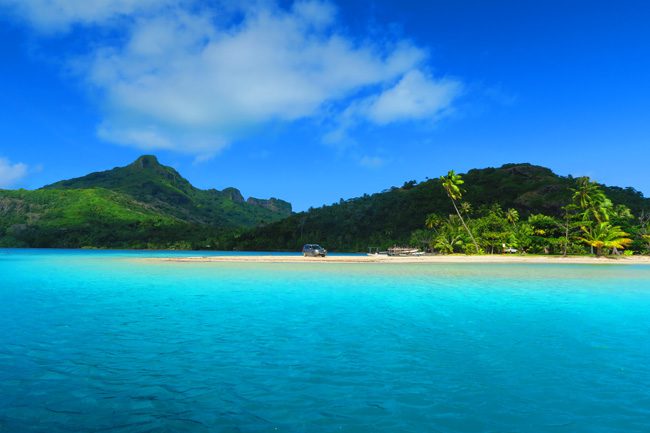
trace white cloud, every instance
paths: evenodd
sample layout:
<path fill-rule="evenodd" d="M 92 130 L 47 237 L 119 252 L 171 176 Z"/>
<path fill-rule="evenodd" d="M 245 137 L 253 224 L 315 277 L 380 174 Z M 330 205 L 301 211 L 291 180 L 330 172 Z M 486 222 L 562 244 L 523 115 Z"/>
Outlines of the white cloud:
<path fill-rule="evenodd" d="M 453 104 L 463 92 L 463 85 L 459 80 L 448 78 L 436 79 L 418 69 L 413 69 L 400 76 L 399 80 L 386 88 L 366 97 L 356 99 L 336 117 L 334 126 L 323 138 L 323 143 L 330 145 L 344 147 L 357 143 L 350 137 L 350 133 L 360 122 L 368 122 L 375 125 L 382 126 L 392 123 L 410 121 L 420 121 L 432 123 L 452 112 L 454 108 Z"/>
<path fill-rule="evenodd" d="M 0 158 L 0 188 L 8 187 L 15 184 L 18 181 L 26 176 L 28 172 L 28 166 L 23 163 L 11 163 L 8 159 L 4 158 Z"/>
<path fill-rule="evenodd" d="M 397 121 L 420 119 L 434 119 L 449 110 L 453 101 L 457 98 L 461 90 L 461 85 L 457 80 L 449 79 L 434 80 L 418 70 L 414 70 L 405 74 L 396 85 L 386 90 L 369 102 L 366 114 L 369 119 L 378 124 L 385 124 Z"/>
<path fill-rule="evenodd" d="M 363 167 L 367 168 L 376 169 L 383 167 L 387 161 L 381 157 L 375 156 L 364 156 L 359 160 L 359 164 Z"/>
<path fill-rule="evenodd" d="M 166 0 L 75 1 L 57 0 L 23 0 L 17 8 L 35 25 L 65 28 L 74 23 L 97 24 L 130 14 L 130 20 L 122 22 L 124 38 L 111 39 L 111 44 L 92 48 L 92 52 L 74 64 L 83 79 L 105 99 L 105 117 L 97 132 L 105 140 L 146 149 L 164 148 L 194 154 L 204 158 L 214 155 L 233 141 L 272 122 L 288 122 L 310 118 L 329 119 L 338 124 L 339 136 L 351 140 L 349 130 L 362 120 L 381 125 L 399 120 L 436 118 L 451 106 L 461 84 L 453 80 L 437 80 L 422 71 L 427 69 L 427 51 L 405 40 L 395 40 L 389 43 L 366 41 L 348 36 L 338 23 L 336 10 L 332 3 L 320 1 L 298 1 L 286 10 L 269 1 L 241 7 L 230 5 L 219 10 L 185 6 L 190 2 Z M 337 133 L 330 133 L 326 140 L 337 141 Z M 347 113 L 351 120 L 342 123 L 342 113 Z M 4 3 L 19 4 L 16 0 L 0 0 Z"/>
<path fill-rule="evenodd" d="M 154 10 L 177 4 L 180 0 L 0 0 L 0 6 L 5 6 L 29 22 L 40 31 L 46 32 L 65 31 L 72 25 L 77 24 L 88 25 L 100 23 L 117 18 Z"/>

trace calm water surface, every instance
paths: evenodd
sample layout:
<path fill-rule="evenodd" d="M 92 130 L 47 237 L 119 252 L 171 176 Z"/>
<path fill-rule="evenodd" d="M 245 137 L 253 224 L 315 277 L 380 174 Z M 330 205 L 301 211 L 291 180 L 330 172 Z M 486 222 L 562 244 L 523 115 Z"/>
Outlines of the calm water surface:
<path fill-rule="evenodd" d="M 163 263 L 144 261 L 140 257 L 177 253 L 0 250 L 0 432 L 497 432 L 650 432 L 650 267 L 593 265 L 307 264 Z"/>

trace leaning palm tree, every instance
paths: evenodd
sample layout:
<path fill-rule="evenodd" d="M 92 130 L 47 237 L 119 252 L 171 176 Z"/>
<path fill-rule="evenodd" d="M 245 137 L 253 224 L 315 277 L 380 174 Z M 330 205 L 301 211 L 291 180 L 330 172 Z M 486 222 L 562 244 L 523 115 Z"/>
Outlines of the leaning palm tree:
<path fill-rule="evenodd" d="M 596 249 L 596 256 L 601 256 L 603 248 L 622 249 L 634 242 L 629 237 L 628 233 L 624 232 L 619 226 L 613 226 L 608 222 L 600 222 L 591 227 L 580 227 L 584 234 L 579 240 Z"/>
<path fill-rule="evenodd" d="M 463 218 L 455 201 L 462 199 L 462 195 L 463 191 L 461 187 L 464 183 L 461 176 L 456 174 L 454 170 L 450 170 L 446 176 L 441 176 L 440 181 L 447 194 L 451 200 L 455 210 L 462 224 L 469 235 L 475 247 L 477 254 L 480 250 L 479 247 L 472 233 Z"/>
<path fill-rule="evenodd" d="M 517 210 L 512 208 L 510 208 L 506 211 L 505 216 L 508 222 L 512 224 L 514 226 L 516 226 L 516 224 L 519 220 L 519 214 Z"/>

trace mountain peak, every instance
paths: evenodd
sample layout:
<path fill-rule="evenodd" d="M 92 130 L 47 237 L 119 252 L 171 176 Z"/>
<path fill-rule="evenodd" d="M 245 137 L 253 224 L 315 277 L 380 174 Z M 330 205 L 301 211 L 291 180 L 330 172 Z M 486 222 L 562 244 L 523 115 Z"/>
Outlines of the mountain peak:
<path fill-rule="evenodd" d="M 99 172 L 95 172 L 82 177 L 61 181 L 44 187 L 44 189 L 84 189 L 101 188 L 123 194 L 163 214 L 188 222 L 214 226 L 251 227 L 259 224 L 277 220 L 291 214 L 291 208 L 289 204 L 282 206 L 257 206 L 246 203 L 240 191 L 235 188 L 227 188 L 223 191 L 211 190 L 203 190 L 196 188 L 173 168 L 160 163 L 155 155 L 143 155 L 128 165 Z"/>
<path fill-rule="evenodd" d="M 142 155 L 134 161 L 131 165 L 137 168 L 143 168 L 143 169 L 160 167 L 161 165 L 155 155 Z"/>

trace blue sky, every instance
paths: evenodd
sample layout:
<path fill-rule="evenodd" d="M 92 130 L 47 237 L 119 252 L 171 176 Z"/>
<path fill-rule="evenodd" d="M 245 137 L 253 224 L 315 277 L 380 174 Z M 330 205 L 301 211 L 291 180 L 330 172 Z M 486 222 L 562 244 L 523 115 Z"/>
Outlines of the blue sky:
<path fill-rule="evenodd" d="M 0 132 L 0 188 L 35 188 L 65 178 L 127 164 L 141 154 L 155 153 L 163 163 L 174 166 L 195 185 L 204 188 L 236 186 L 246 196 L 284 198 L 300 210 L 446 173 L 513 162 L 529 162 L 550 167 L 559 174 L 586 175 L 606 184 L 635 187 L 650 196 L 650 83 L 650 6 L 642 1 L 539 1 L 433 1 L 259 2 L 172 0 L 0 0 Z"/>

